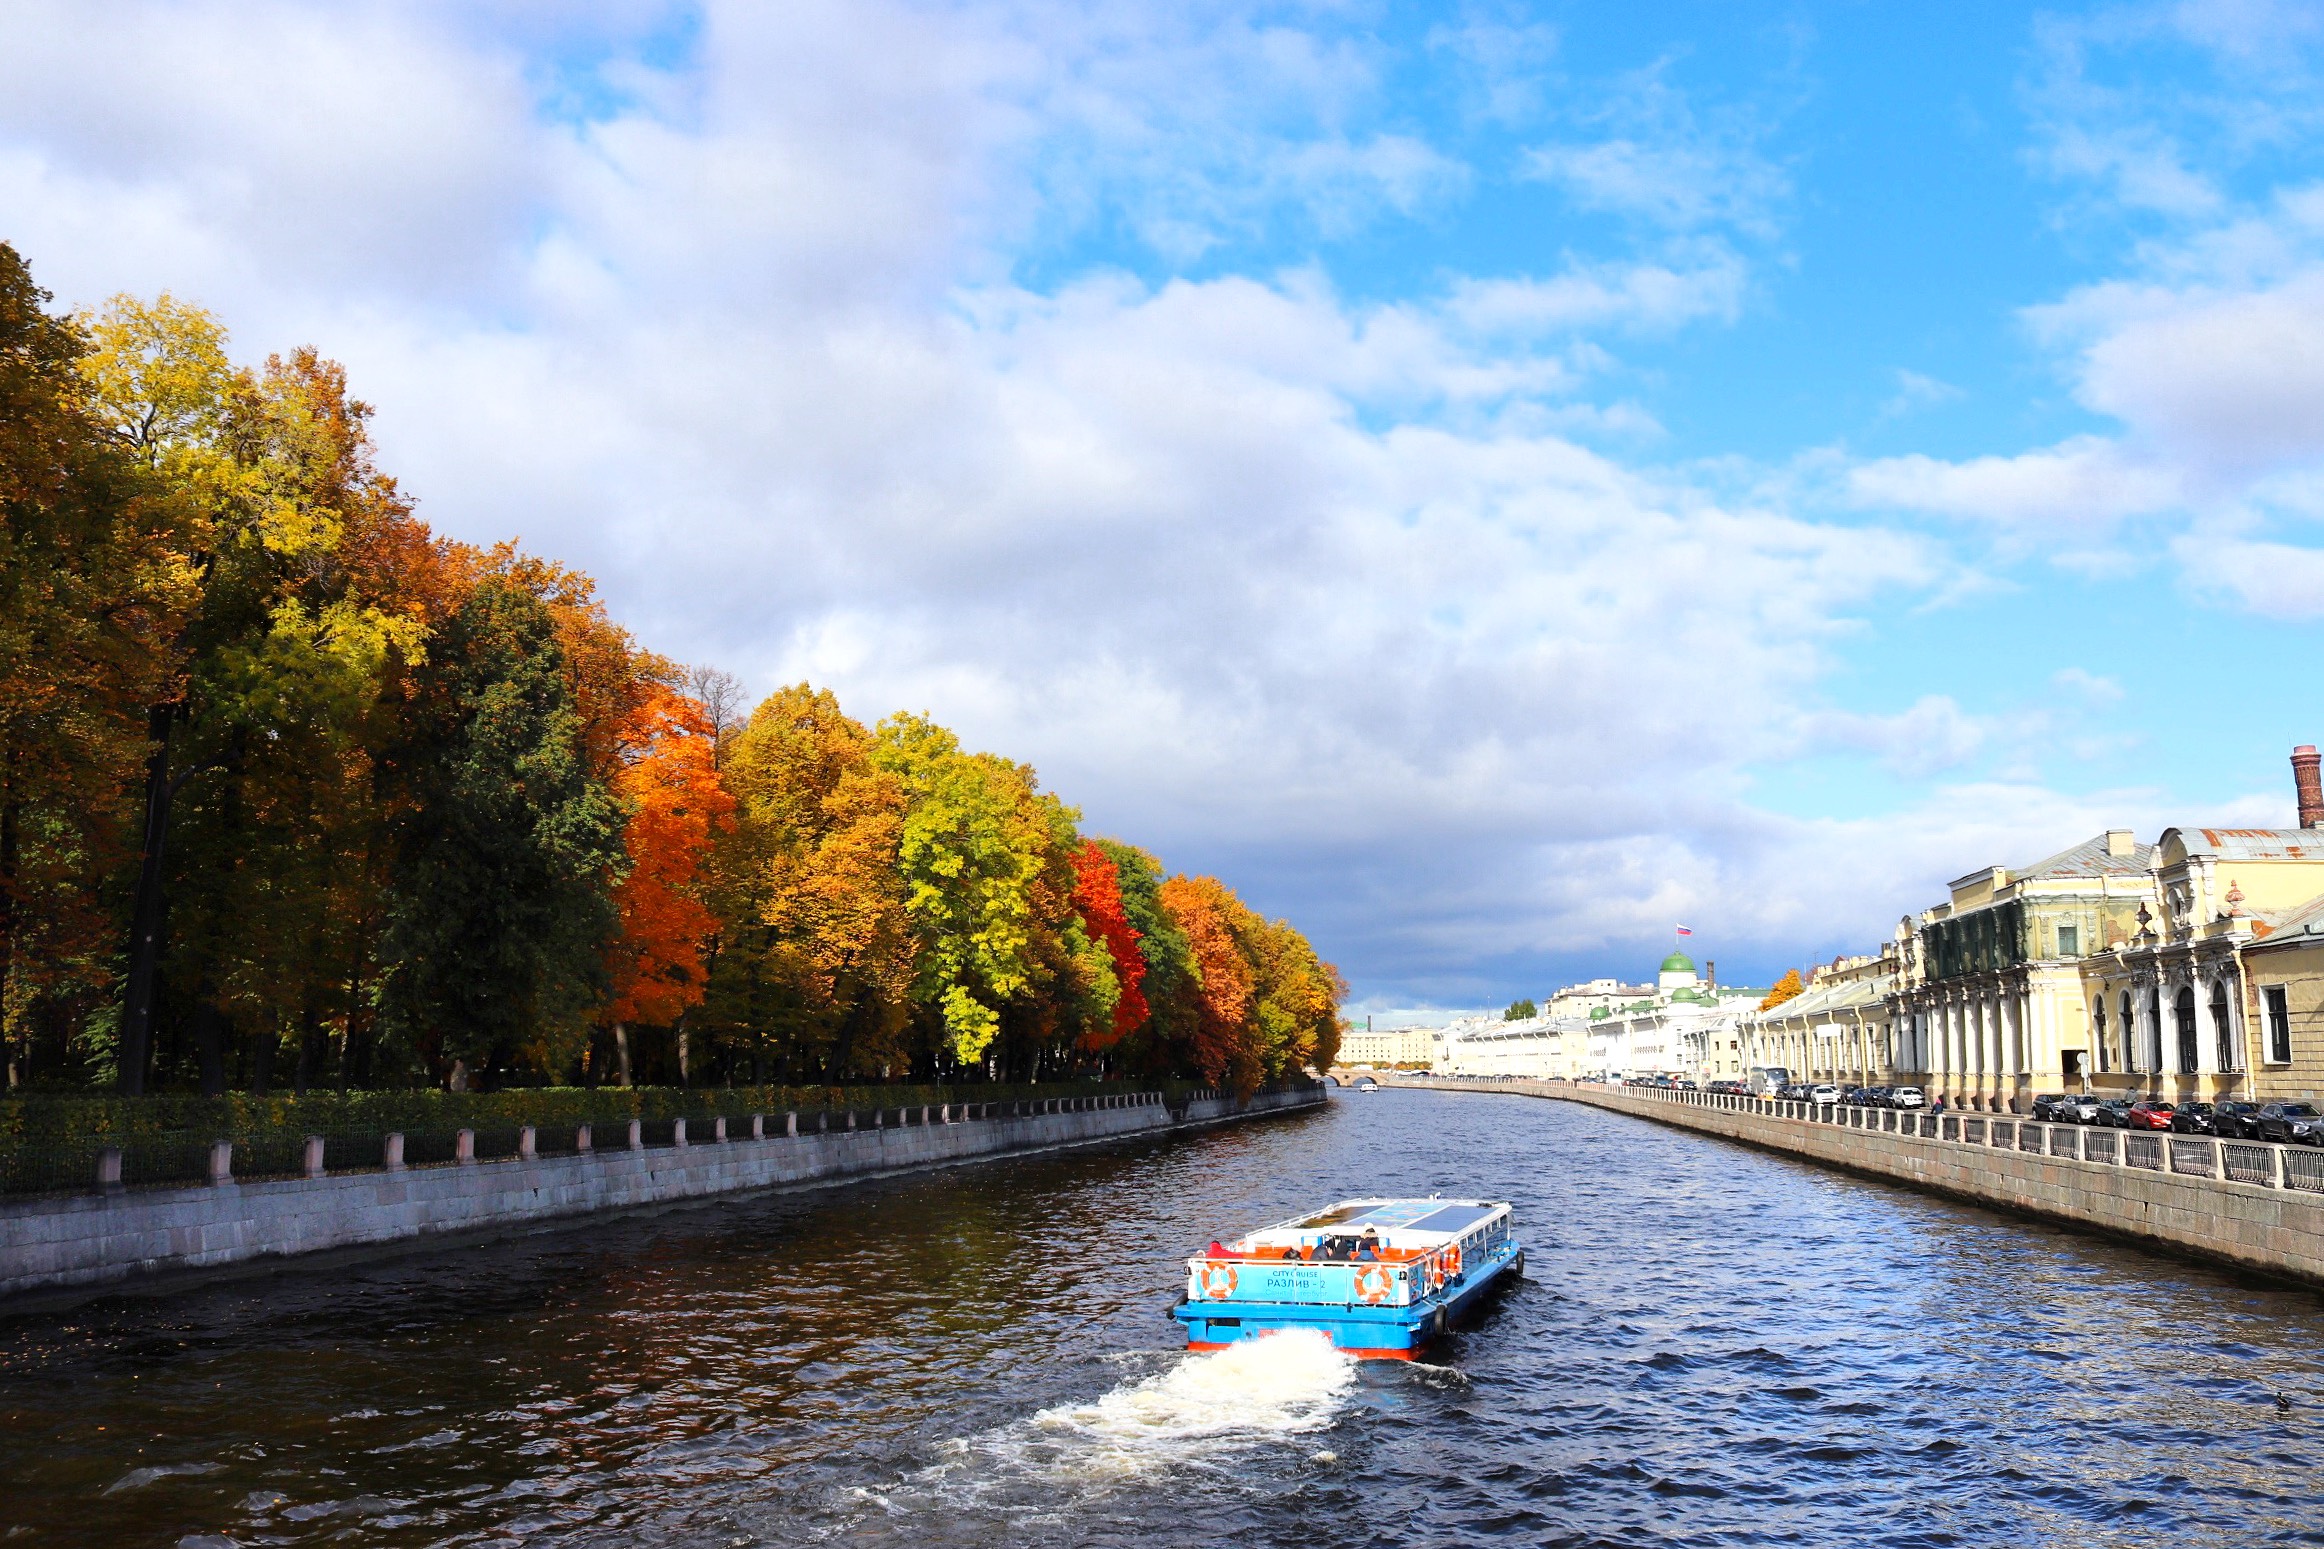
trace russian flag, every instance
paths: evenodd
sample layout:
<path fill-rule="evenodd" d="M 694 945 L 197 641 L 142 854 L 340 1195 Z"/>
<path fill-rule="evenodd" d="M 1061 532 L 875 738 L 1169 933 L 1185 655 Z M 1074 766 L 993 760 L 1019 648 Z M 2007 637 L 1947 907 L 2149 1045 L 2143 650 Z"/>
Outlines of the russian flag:
<path fill-rule="evenodd" d="M 1675 927 L 1677 936 L 1690 936 L 1693 934 L 1692 929 L 1683 925 L 1679 925 Z"/>

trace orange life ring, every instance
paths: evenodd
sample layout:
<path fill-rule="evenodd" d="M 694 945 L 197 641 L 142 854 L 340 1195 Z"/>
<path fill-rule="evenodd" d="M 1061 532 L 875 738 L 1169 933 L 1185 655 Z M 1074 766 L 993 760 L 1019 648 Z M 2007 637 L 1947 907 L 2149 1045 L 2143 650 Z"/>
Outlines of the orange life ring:
<path fill-rule="evenodd" d="M 1373 1264 L 1357 1271 L 1354 1278 L 1354 1285 L 1358 1297 L 1367 1304 L 1378 1304 L 1387 1300 L 1391 1290 L 1391 1280 L 1389 1272 L 1384 1266 Z"/>
<path fill-rule="evenodd" d="M 1238 1278 L 1236 1269 L 1232 1264 L 1210 1263 L 1201 1272 L 1200 1280 L 1203 1293 L 1213 1299 L 1224 1299 L 1230 1296 L 1236 1288 Z"/>
<path fill-rule="evenodd" d="M 1462 1255 L 1459 1247 L 1456 1243 L 1444 1249 L 1442 1257 L 1443 1271 L 1447 1278 L 1457 1278 L 1462 1272 Z"/>

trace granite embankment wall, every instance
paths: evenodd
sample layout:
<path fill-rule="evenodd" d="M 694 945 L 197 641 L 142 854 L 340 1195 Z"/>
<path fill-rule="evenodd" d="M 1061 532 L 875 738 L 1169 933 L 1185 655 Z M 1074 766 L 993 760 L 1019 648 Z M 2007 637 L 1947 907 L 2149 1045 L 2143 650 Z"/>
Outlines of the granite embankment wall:
<path fill-rule="evenodd" d="M 2324 1158 L 2305 1148 L 2082 1128 L 1976 1114 L 1920 1115 L 1871 1110 L 1821 1109 L 1704 1094 L 1651 1095 L 1628 1089 L 1558 1082 L 1460 1082 L 1396 1077 L 1392 1083 L 1474 1093 L 1503 1092 L 1578 1102 L 1946 1195 L 2141 1240 L 2205 1258 L 2324 1285 Z"/>
<path fill-rule="evenodd" d="M 907 1110 L 912 1122 L 823 1132 L 804 1114 L 801 1134 L 787 1134 L 786 1114 L 765 1115 L 766 1136 L 653 1148 L 613 1147 L 572 1154 L 195 1186 L 37 1197 L 0 1203 L 0 1297 L 65 1290 L 264 1259 L 469 1233 L 483 1234 L 606 1211 L 638 1208 L 744 1191 L 808 1185 L 1202 1127 L 1323 1104 L 1329 1098 L 1321 1087 L 1252 1098 L 1197 1098 L 1174 1111 L 1154 1092 L 1042 1105 L 1043 1112 L 945 1122 L 944 1110 Z"/>

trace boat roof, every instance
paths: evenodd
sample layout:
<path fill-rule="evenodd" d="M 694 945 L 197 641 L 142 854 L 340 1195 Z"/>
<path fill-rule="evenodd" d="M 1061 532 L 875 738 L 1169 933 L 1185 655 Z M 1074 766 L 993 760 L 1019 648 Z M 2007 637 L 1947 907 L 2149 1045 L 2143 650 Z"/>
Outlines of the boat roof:
<path fill-rule="evenodd" d="M 1357 1199 L 1340 1201 L 1324 1209 L 1254 1231 L 1243 1240 L 1255 1246 L 1285 1246 L 1331 1235 L 1351 1235 L 1373 1227 L 1384 1238 L 1404 1246 L 1431 1247 L 1455 1240 L 1498 1215 L 1510 1213 L 1509 1203 L 1432 1197 L 1425 1199 Z"/>

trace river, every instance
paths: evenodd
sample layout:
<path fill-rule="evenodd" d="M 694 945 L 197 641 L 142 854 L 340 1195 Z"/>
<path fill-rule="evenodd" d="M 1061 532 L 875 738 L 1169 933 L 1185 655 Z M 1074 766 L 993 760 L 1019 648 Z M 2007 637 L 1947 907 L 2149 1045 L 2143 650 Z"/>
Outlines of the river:
<path fill-rule="evenodd" d="M 1212 1131 L 604 1221 L 507 1241 L 280 1272 L 0 1319 L 0 1542 L 9 1545 L 550 1545 L 1003 1544 L 2118 1545 L 2324 1543 L 2324 1299 L 1573 1105 L 1503 1096 L 1400 1091 L 1338 1098 L 1327 1111 Z M 1198 1357 L 1173 1349 L 1166 1314 L 1191 1247 L 1329 1199 L 1368 1191 L 1512 1198 L 1529 1245 L 1528 1280 L 1428 1364 L 1356 1363 L 1294 1338 Z"/>

